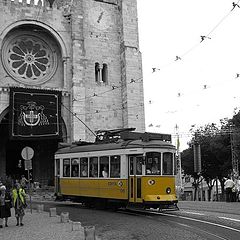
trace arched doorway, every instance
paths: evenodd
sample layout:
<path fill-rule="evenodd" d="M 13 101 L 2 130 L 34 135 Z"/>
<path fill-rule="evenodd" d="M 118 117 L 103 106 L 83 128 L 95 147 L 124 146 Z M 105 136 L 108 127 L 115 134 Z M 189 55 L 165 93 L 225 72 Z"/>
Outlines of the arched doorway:
<path fill-rule="evenodd" d="M 6 77 L 6 84 L 24 89 L 28 89 L 26 96 L 49 91 L 50 95 L 56 88 L 58 92 L 61 100 L 62 96 L 60 91 L 64 86 L 64 69 L 63 58 L 66 57 L 66 50 L 62 41 L 54 31 L 45 25 L 31 21 L 23 21 L 22 24 L 18 22 L 13 26 L 11 26 L 2 34 L 3 38 L 1 49 L 1 58 Z M 66 140 L 67 132 L 66 127 L 59 110 L 58 119 L 58 123 L 61 129 L 62 134 L 55 138 L 40 137 L 30 138 L 12 138 L 12 135 L 10 122 L 13 115 L 7 107 L 0 115 L 0 177 L 10 176 L 15 179 L 27 173 L 24 167 L 24 160 L 21 155 L 22 149 L 27 146 L 31 147 L 34 151 L 34 155 L 32 161 L 32 176 L 34 181 L 38 181 L 43 185 L 52 185 L 54 173 L 54 154 L 58 146 L 58 142 Z M 30 104 L 36 103 L 36 107 L 41 107 L 42 103 L 27 101 L 23 102 L 25 97 L 19 97 L 19 104 L 26 109 Z M 9 100 L 9 107 L 11 104 L 11 100 Z M 8 95 L 8 86 L 6 93 Z M 62 101 L 59 101 L 59 107 Z M 7 106 L 5 102 L 3 107 Z M 2 110 L 3 106 L 0 105 Z M 48 115 L 54 118 L 54 116 Z"/>
<path fill-rule="evenodd" d="M 15 140 L 11 139 L 9 134 L 10 130 L 9 119 L 9 111 L 4 111 L 0 116 L 0 177 L 4 179 L 6 176 L 10 177 L 14 179 L 19 179 L 23 175 L 27 176 L 27 172 L 25 169 L 24 160 L 21 154 L 23 148 L 27 146 L 31 147 L 34 151 L 34 155 L 32 159 L 32 168 L 31 173 L 33 181 L 39 182 L 43 185 L 54 185 L 54 155 L 58 147 L 58 143 L 66 140 L 66 136 L 67 136 L 65 124 L 61 118 L 62 135 L 62 139 L 52 139 L 40 138 L 33 140 Z"/>

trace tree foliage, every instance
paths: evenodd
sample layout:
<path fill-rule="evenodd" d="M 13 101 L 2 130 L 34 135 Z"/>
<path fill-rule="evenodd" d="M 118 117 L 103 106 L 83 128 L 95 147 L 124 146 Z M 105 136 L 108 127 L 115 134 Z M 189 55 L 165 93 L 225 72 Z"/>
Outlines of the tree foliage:
<path fill-rule="evenodd" d="M 205 125 L 200 127 L 196 129 L 191 129 L 192 134 L 192 138 L 189 144 L 189 148 L 182 152 L 182 167 L 185 173 L 191 175 L 195 181 L 199 174 L 204 178 L 207 183 L 210 190 L 213 188 L 213 179 L 219 179 L 223 188 L 224 179 L 228 174 L 232 167 L 231 156 L 231 147 L 230 130 L 229 132 L 231 122 L 225 118 L 220 121 L 220 126 L 218 126 L 214 123 Z M 201 167 L 202 165 L 201 173 L 194 173 L 194 167 L 193 144 L 196 143 L 200 144 L 201 150 Z"/>

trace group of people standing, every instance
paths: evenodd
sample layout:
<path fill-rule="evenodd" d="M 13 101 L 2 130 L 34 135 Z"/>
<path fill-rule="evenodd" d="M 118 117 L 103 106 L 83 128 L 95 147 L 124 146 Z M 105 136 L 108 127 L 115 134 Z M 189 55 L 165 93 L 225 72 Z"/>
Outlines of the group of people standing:
<path fill-rule="evenodd" d="M 15 216 L 17 221 L 16 226 L 23 226 L 23 217 L 25 214 L 24 210 L 26 207 L 26 194 L 24 189 L 18 181 L 15 182 L 12 188 L 9 186 L 5 186 L 0 180 L 0 228 L 7 227 L 8 227 L 8 218 L 11 217 L 11 208 L 13 207 L 15 211 Z M 4 221 L 5 219 L 5 223 L 4 225 Z"/>
<path fill-rule="evenodd" d="M 233 202 L 240 201 L 240 179 L 238 179 L 234 182 L 232 178 L 229 176 L 226 180 L 224 184 L 226 196 L 226 202 Z"/>

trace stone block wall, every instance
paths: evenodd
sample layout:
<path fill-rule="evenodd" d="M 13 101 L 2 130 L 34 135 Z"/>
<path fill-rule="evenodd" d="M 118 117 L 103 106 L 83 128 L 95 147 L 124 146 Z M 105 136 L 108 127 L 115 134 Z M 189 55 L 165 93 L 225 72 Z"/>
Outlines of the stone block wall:
<path fill-rule="evenodd" d="M 137 4 L 136 0 L 80 0 L 76 1 L 66 0 L 55 0 L 51 6 L 47 0 L 32 1 L 0 0 L 0 45 L 2 45 L 7 35 L 16 29 L 21 29 L 21 25 L 30 26 L 33 30 L 36 25 L 35 35 L 40 30 L 46 33 L 45 41 L 55 41 L 58 46 L 58 68 L 56 74 L 48 81 L 36 85 L 23 83 L 15 80 L 6 72 L 0 60 L 0 88 L 12 86 L 45 88 L 63 91 L 62 103 L 66 106 L 62 108 L 62 115 L 67 131 L 67 141 L 94 140 L 94 131 L 101 129 L 109 129 L 127 127 L 136 127 L 138 131 L 145 131 L 141 57 L 138 40 Z M 95 63 L 107 65 L 107 82 L 96 82 L 95 75 Z M 7 92 L 0 91 L 0 99 L 7 99 L 0 102 L 1 113 L 8 105 Z"/>

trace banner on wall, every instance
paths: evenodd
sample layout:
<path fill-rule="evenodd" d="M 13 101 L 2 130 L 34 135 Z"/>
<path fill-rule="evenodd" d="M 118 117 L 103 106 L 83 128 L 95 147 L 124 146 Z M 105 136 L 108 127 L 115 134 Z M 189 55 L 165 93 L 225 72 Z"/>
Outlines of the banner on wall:
<path fill-rule="evenodd" d="M 37 89 L 17 88 L 10 88 L 10 115 L 9 119 L 10 127 L 10 138 L 27 139 L 35 139 L 40 137 L 47 138 L 61 138 L 61 129 L 60 125 L 61 115 L 61 92 L 59 91 Z"/>

